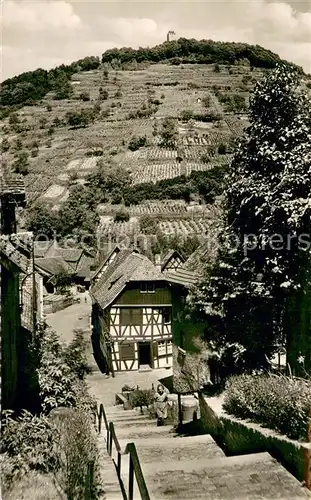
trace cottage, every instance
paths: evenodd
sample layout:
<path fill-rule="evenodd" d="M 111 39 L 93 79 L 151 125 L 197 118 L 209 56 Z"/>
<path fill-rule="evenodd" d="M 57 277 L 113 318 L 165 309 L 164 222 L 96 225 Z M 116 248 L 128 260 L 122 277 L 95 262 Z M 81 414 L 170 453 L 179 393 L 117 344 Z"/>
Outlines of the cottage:
<path fill-rule="evenodd" d="M 171 286 L 159 269 L 146 257 L 134 251 L 119 249 L 109 265 L 103 271 L 104 263 L 100 268 L 100 272 L 96 273 L 91 290 L 91 295 L 93 303 L 92 316 L 93 331 L 92 335 L 94 351 L 101 369 L 107 373 L 111 372 L 131 370 L 137 370 L 143 367 L 158 368 L 172 366 L 172 305 Z"/>
<path fill-rule="evenodd" d="M 82 285 L 86 288 L 89 288 L 90 283 L 91 269 L 93 265 L 94 259 L 92 251 L 85 248 L 70 247 L 64 248 L 59 245 L 57 241 L 36 241 L 34 246 L 36 265 L 44 277 L 44 285 L 47 293 L 54 293 L 56 290 L 57 276 L 60 274 L 66 274 L 72 276 L 72 285 Z"/>

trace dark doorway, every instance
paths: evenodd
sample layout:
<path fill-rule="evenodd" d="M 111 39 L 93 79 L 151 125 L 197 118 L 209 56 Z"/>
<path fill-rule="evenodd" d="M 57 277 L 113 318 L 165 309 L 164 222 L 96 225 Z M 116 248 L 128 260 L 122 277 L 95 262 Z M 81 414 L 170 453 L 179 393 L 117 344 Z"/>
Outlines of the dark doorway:
<path fill-rule="evenodd" d="M 138 350 L 139 366 L 143 365 L 147 365 L 151 366 L 151 349 L 150 342 L 139 342 L 138 345 Z"/>

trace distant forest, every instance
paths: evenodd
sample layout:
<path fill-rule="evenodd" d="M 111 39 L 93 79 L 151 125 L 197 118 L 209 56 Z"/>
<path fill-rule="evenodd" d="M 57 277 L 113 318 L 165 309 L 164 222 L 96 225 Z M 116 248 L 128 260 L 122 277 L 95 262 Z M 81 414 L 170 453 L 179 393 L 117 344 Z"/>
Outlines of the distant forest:
<path fill-rule="evenodd" d="M 159 62 L 167 62 L 173 64 L 187 63 L 208 64 L 212 63 L 225 64 L 234 64 L 238 62 L 248 61 L 251 67 L 272 68 L 281 60 L 278 55 L 257 45 L 256 46 L 239 43 L 217 42 L 210 40 L 200 40 L 180 38 L 176 41 L 166 42 L 152 48 L 140 48 L 136 50 L 131 48 L 111 49 L 102 54 L 102 63 L 109 63 L 122 69 L 122 64 L 133 62 L 139 63 L 144 62 L 154 63 Z M 69 83 L 72 75 L 80 71 L 86 71 L 97 69 L 100 65 L 100 57 L 90 56 L 68 65 L 61 65 L 48 71 L 41 69 L 24 73 L 4 81 L 1 86 L 0 95 L 1 116 L 5 118 L 5 107 L 9 107 L 35 103 L 40 100 L 50 91 L 55 91 L 54 99 L 62 99 L 70 97 L 71 88 Z M 295 66 L 293 64 L 283 61 L 286 65 Z"/>
<path fill-rule="evenodd" d="M 102 56 L 102 62 L 110 63 L 114 60 L 118 60 L 122 63 L 132 62 L 134 59 L 138 63 L 147 61 L 155 63 L 157 62 L 168 61 L 185 64 L 189 63 L 206 64 L 216 63 L 221 64 L 234 64 L 239 61 L 248 60 L 250 65 L 254 67 L 267 68 L 272 68 L 281 61 L 280 57 L 276 54 L 258 45 L 255 46 L 244 43 L 224 42 L 216 42 L 212 40 L 204 40 L 198 41 L 194 39 L 179 38 L 179 40 L 167 42 L 152 48 L 144 48 L 140 47 L 137 50 L 130 48 L 113 49 L 105 51 Z M 290 63 L 283 61 L 286 65 Z"/>

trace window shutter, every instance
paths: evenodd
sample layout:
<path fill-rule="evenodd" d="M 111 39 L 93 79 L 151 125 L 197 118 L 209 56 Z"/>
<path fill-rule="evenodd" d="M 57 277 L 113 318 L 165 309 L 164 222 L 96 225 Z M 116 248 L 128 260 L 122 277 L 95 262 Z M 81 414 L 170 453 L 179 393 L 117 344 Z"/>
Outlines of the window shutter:
<path fill-rule="evenodd" d="M 158 346 L 157 342 L 153 342 L 153 357 L 158 357 Z"/>
<path fill-rule="evenodd" d="M 135 344 L 133 343 L 129 343 L 131 344 L 120 344 L 119 346 L 120 360 L 125 361 L 130 360 L 134 360 L 135 358 Z"/>

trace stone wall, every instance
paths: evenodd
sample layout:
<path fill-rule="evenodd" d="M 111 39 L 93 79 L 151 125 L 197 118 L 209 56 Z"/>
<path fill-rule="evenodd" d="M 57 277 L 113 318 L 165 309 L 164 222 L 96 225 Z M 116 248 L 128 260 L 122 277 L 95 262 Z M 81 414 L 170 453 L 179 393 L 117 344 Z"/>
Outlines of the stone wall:
<path fill-rule="evenodd" d="M 268 452 L 275 458 L 300 481 L 308 482 L 309 489 L 311 489 L 311 443 L 303 443 L 292 440 L 269 429 L 264 428 L 257 424 L 235 418 L 235 417 L 224 414 L 218 415 L 209 407 L 202 395 L 199 395 L 200 404 L 201 424 L 206 433 L 210 433 L 218 442 L 222 443 L 228 454 L 237 455 L 264 452 Z"/>

